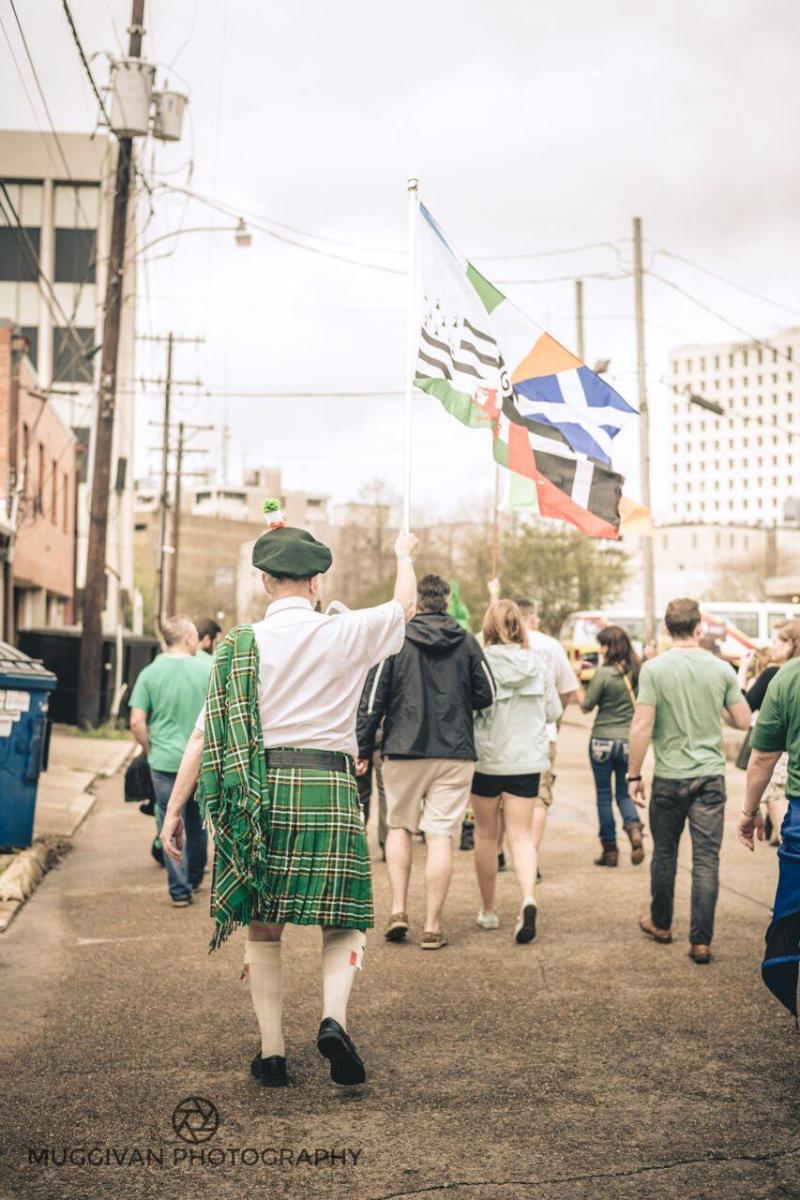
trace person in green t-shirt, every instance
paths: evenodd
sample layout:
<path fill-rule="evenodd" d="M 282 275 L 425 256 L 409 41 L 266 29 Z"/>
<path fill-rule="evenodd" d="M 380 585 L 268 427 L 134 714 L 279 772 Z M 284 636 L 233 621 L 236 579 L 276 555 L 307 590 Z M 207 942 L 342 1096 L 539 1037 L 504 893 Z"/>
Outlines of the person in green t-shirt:
<path fill-rule="evenodd" d="M 198 634 L 194 625 L 189 619 L 176 617 L 165 622 L 162 630 L 167 649 L 138 675 L 131 698 L 130 728 L 148 758 L 159 812 L 163 818 L 186 746 L 204 702 L 212 667 L 210 655 L 198 656 Z M 185 809 L 186 841 L 183 862 L 179 864 L 166 857 L 169 893 L 175 907 L 184 907 L 192 902 L 192 894 L 200 885 L 207 861 L 207 835 L 203 829 L 197 804 L 192 798 Z"/>
<path fill-rule="evenodd" d="M 748 768 L 745 804 L 737 827 L 738 838 L 748 849 L 753 850 L 755 835 L 763 841 L 764 833 L 760 803 L 777 765 L 786 751 L 788 758 L 786 792 L 788 807 L 781 826 L 781 845 L 778 852 L 779 876 L 771 921 L 766 934 L 766 948 L 762 968 L 762 977 L 766 985 L 797 1019 L 798 1011 L 798 972 L 800 968 L 800 658 L 794 658 L 781 668 L 769 684 L 752 735 L 752 752 Z"/>
<path fill-rule="evenodd" d="M 628 780 L 635 803 L 644 808 L 646 794 L 641 770 L 647 750 L 652 741 L 655 763 L 649 814 L 654 847 L 651 869 L 651 914 L 640 919 L 640 929 L 659 943 L 670 943 L 678 844 L 688 818 L 692 842 L 692 890 L 689 956 L 697 963 L 709 963 L 718 885 L 719 852 L 724 827 L 725 775 L 721 719 L 742 730 L 749 728 L 751 714 L 730 665 L 700 647 L 701 615 L 697 601 L 678 598 L 667 606 L 665 621 L 674 646 L 642 667 L 635 714 L 631 732 Z"/>
<path fill-rule="evenodd" d="M 623 828 L 631 843 L 633 865 L 643 862 L 642 822 L 629 793 L 627 781 L 629 732 L 634 713 L 635 697 L 640 665 L 627 632 L 619 626 L 611 625 L 602 629 L 597 636 L 604 662 L 597 669 L 581 698 L 583 712 L 597 711 L 589 746 L 590 763 L 595 782 L 602 853 L 594 862 L 597 866 L 615 867 L 619 864 L 612 794 L 612 780 L 614 784 L 614 795 L 623 819 Z"/>

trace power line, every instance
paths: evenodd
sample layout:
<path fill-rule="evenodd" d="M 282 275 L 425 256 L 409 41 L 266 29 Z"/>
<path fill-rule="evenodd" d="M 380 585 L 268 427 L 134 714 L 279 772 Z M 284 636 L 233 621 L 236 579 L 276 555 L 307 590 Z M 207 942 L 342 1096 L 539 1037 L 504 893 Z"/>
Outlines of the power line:
<path fill-rule="evenodd" d="M 663 256 L 688 265 L 723 283 L 736 289 L 750 296 L 796 316 L 800 316 L 800 310 L 793 308 L 733 280 L 684 256 L 672 252 L 663 248 L 655 247 L 655 256 Z"/>
<path fill-rule="evenodd" d="M 606 241 L 604 242 L 597 242 L 553 250 L 533 252 L 497 254 L 491 255 L 480 254 L 471 256 L 482 261 L 505 261 L 563 256 L 569 254 L 583 252 L 600 248 L 613 250 L 617 257 L 621 258 L 621 252 L 617 243 Z"/>
<path fill-rule="evenodd" d="M 788 362 L 794 362 L 792 356 L 774 346 L 769 342 L 754 335 L 742 326 L 717 311 L 674 282 L 650 270 L 645 272 L 651 277 L 678 293 L 703 310 L 746 337 L 750 343 L 758 347 L 769 351 Z"/>
<path fill-rule="evenodd" d="M 498 279 L 493 281 L 498 284 L 508 285 L 517 284 L 533 285 L 538 284 L 546 284 L 558 282 L 574 282 L 576 278 L 585 279 L 618 280 L 630 278 L 633 272 L 627 270 L 615 273 L 605 272 L 575 272 L 571 274 L 550 277 L 530 278 Z"/>

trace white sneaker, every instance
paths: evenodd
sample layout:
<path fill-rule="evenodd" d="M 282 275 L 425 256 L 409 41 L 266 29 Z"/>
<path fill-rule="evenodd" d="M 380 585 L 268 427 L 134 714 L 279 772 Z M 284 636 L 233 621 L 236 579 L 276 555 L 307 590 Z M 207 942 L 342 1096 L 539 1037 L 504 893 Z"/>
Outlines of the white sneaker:
<path fill-rule="evenodd" d="M 480 909 L 475 922 L 482 928 L 486 930 L 496 930 L 499 926 L 499 919 L 496 913 L 486 913 Z"/>
<path fill-rule="evenodd" d="M 524 899 L 515 928 L 515 941 L 521 945 L 532 941 L 536 938 L 536 929 L 537 907 L 533 897 L 529 896 Z"/>

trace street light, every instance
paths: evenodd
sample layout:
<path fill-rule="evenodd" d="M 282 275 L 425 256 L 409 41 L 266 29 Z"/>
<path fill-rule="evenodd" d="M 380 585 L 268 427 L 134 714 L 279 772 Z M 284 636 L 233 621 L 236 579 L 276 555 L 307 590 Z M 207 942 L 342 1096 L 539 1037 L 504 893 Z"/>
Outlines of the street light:
<path fill-rule="evenodd" d="M 244 221 L 241 217 L 235 226 L 226 226 L 190 227 L 169 232 L 159 236 L 138 249 L 134 257 L 138 258 L 154 246 L 164 241 L 188 234 L 209 233 L 233 233 L 236 246 L 248 248 L 252 242 L 252 236 Z"/>

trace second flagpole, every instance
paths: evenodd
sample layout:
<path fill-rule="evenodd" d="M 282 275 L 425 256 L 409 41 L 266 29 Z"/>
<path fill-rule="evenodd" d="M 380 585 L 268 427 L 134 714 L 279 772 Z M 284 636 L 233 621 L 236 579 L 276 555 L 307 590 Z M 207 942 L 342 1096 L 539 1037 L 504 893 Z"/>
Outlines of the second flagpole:
<path fill-rule="evenodd" d="M 407 180 L 408 200 L 408 256 L 407 333 L 405 379 L 405 401 L 403 455 L 403 530 L 410 531 L 411 471 L 412 467 L 412 423 L 414 380 L 418 331 L 416 281 L 416 236 L 419 195 L 417 178 L 412 177 Z"/>

